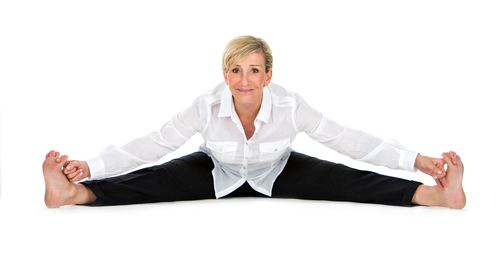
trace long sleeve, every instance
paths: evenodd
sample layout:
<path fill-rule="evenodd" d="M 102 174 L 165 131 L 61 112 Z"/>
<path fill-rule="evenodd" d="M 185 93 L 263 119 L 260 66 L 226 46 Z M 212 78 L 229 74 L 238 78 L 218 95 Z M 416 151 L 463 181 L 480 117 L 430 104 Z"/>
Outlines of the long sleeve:
<path fill-rule="evenodd" d="M 135 168 L 141 165 L 158 161 L 163 156 L 176 150 L 198 131 L 199 133 L 203 123 L 202 111 L 199 106 L 200 96 L 191 106 L 182 112 L 175 115 L 170 121 L 163 125 L 160 129 L 142 137 L 135 139 L 121 147 L 114 146 L 110 146 L 103 150 L 97 157 L 87 160 L 91 174 L 91 179 L 100 179 L 122 173 Z"/>
<path fill-rule="evenodd" d="M 295 114 L 298 130 L 306 132 L 312 139 L 340 153 L 357 160 L 369 163 L 374 165 L 385 166 L 392 169 L 398 169 L 410 171 L 415 171 L 414 164 L 418 153 L 408 150 L 396 141 L 391 139 L 386 141 L 362 131 L 352 129 L 346 126 L 342 126 L 327 118 L 307 104 L 300 96 Z"/>

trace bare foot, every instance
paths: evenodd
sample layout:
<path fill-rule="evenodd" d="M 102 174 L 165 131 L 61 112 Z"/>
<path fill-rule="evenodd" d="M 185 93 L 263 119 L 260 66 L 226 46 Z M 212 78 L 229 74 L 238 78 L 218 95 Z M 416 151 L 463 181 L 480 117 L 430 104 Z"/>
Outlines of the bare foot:
<path fill-rule="evenodd" d="M 453 153 L 443 153 L 442 155 L 445 160 L 447 164 L 447 175 L 448 187 L 444 189 L 445 201 L 445 205 L 453 209 L 461 209 L 465 207 L 466 203 L 466 197 L 464 192 L 462 183 L 463 179 L 464 170 L 464 166 L 459 156 Z M 454 165 L 452 162 L 452 160 L 457 162 Z"/>
<path fill-rule="evenodd" d="M 77 192 L 75 185 L 69 181 L 61 169 L 68 158 L 68 155 L 63 155 L 59 160 L 52 154 L 48 154 L 47 157 L 42 166 L 46 189 L 45 192 L 45 203 L 48 208 L 57 208 L 61 206 L 69 204 L 70 199 L 75 196 Z"/>

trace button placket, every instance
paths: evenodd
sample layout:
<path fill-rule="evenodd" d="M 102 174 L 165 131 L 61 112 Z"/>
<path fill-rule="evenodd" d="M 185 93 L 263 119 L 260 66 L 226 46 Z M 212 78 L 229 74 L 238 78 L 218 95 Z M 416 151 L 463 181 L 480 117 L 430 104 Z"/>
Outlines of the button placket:
<path fill-rule="evenodd" d="M 248 140 L 246 142 L 245 140 L 244 150 L 244 154 L 243 156 L 244 158 L 240 172 L 242 174 L 243 178 L 247 179 L 248 167 L 248 159 L 250 152 L 250 144 Z"/>

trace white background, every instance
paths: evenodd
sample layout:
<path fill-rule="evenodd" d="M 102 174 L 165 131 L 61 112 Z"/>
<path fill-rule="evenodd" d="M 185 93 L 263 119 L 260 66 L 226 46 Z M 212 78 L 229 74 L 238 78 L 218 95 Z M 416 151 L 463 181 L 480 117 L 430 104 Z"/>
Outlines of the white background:
<path fill-rule="evenodd" d="M 26 259 L 30 257 L 117 259 L 292 259 L 369 258 L 406 259 L 455 257 L 481 259 L 497 255 L 499 225 L 497 209 L 499 132 L 498 113 L 498 95 L 500 64 L 500 8 L 495 1 L 261 1 L 99 1 L 1 1 L 0 7 L 1 161 L 0 184 L 0 254 L 3 259 Z M 226 42 L 245 33 L 264 38 L 271 46 L 275 58 L 273 82 L 299 93 L 312 105 L 333 120 L 387 139 L 394 138 L 411 150 L 434 157 L 452 149 L 462 156 L 466 168 L 464 182 L 468 203 L 464 211 L 422 207 L 407 208 L 339 202 L 267 199 L 229 199 L 96 208 L 69 206 L 54 210 L 46 209 L 43 201 L 44 185 L 41 167 L 45 154 L 53 148 L 75 159 L 84 160 L 95 156 L 109 144 L 120 145 L 157 129 L 175 114 L 191 104 L 195 97 L 222 81 L 221 56 Z M 353 161 L 314 142 L 304 135 L 299 135 L 293 145 L 297 151 L 356 167 L 433 184 L 433 180 L 424 174 L 395 171 Z M 181 149 L 165 157 L 164 161 L 195 151 L 202 140 L 197 134 Z"/>

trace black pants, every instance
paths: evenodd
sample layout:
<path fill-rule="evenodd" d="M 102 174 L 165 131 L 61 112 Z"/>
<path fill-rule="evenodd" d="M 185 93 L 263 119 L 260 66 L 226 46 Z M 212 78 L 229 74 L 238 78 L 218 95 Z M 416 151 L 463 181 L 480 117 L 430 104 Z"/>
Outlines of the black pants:
<path fill-rule="evenodd" d="M 412 198 L 417 188 L 421 183 L 354 169 L 341 164 L 338 164 L 308 156 L 297 152 L 292 152 L 286 166 L 275 182 L 272 191 L 272 198 L 289 198 L 357 202 L 404 206 L 410 206 Z M 93 206 L 115 205 L 206 199 L 215 199 L 215 194 L 212 173 L 214 166 L 211 158 L 203 152 L 196 152 L 177 159 L 172 160 L 164 164 L 143 169 L 124 175 L 105 179 L 83 182 L 93 191 L 97 198 Z M 246 182 L 245 184 L 224 198 L 235 197 L 268 197 L 253 190 Z"/>

